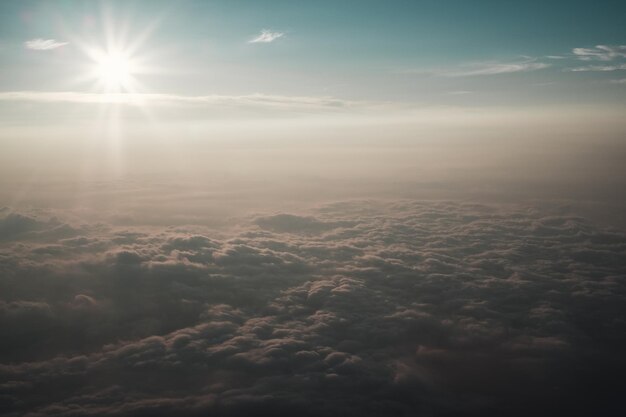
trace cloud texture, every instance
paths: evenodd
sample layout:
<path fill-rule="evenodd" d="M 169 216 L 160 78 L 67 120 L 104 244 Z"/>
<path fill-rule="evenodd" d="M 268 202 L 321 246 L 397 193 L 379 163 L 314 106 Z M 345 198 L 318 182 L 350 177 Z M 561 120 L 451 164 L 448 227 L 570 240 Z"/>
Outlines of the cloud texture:
<path fill-rule="evenodd" d="M 303 213 L 283 213 L 253 217 L 226 233 L 196 227 L 121 229 L 103 224 L 71 224 L 59 219 L 4 209 L 0 218 L 0 324 L 2 364 L 0 368 L 0 412 L 6 415 L 48 416 L 283 415 L 514 415 L 597 412 L 610 415 L 621 393 L 618 382 L 626 368 L 622 353 L 626 346 L 625 275 L 626 235 L 594 228 L 578 217 L 547 217 L 534 209 L 440 202 L 340 202 Z"/>

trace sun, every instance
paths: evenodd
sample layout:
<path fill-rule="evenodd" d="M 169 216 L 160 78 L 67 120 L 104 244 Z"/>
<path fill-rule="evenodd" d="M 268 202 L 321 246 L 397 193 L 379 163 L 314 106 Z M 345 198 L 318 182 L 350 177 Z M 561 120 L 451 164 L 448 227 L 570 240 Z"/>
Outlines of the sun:
<path fill-rule="evenodd" d="M 144 27 L 133 31 L 131 21 L 126 18 L 117 17 L 113 10 L 104 5 L 101 18 L 95 20 L 89 32 L 81 35 L 70 36 L 71 43 L 77 46 L 85 59 L 81 60 L 76 69 L 76 84 L 88 85 L 89 92 L 103 94 L 104 99 L 111 97 L 114 101 L 123 100 L 131 100 L 133 95 L 137 95 L 147 92 L 147 87 L 144 83 L 147 77 L 152 77 L 156 74 L 163 72 L 163 65 L 157 65 L 153 62 L 154 58 L 159 55 L 160 51 L 149 46 L 148 41 L 152 33 L 158 25 L 158 20 L 150 22 Z"/>
<path fill-rule="evenodd" d="M 96 78 L 102 90 L 106 92 L 127 92 L 133 90 L 134 76 L 136 69 L 131 57 L 122 50 L 109 50 L 107 51 L 99 51 L 93 55 L 94 71 L 94 78 Z"/>
<path fill-rule="evenodd" d="M 108 53 L 99 58 L 96 63 L 98 76 L 99 80 L 106 86 L 112 89 L 116 88 L 121 89 L 128 85 L 131 79 L 133 71 L 130 59 L 117 52 Z"/>

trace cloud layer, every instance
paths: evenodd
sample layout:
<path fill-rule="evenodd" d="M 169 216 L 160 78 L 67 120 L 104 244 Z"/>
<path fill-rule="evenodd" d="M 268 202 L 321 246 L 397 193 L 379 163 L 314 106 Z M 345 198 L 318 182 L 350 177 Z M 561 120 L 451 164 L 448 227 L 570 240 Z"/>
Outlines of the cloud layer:
<path fill-rule="evenodd" d="M 619 403 L 618 381 L 626 368 L 622 353 L 626 346 L 625 267 L 626 235 L 598 230 L 575 217 L 547 217 L 531 209 L 464 204 L 399 201 L 390 203 L 348 202 L 321 207 L 307 214 L 280 214 L 255 217 L 228 233 L 190 227 L 154 229 L 121 229 L 101 224 L 70 224 L 58 219 L 4 211 L 0 226 L 3 239 L 0 251 L 0 327 L 3 363 L 0 367 L 1 412 L 6 415 L 48 416 L 101 415 L 380 415 L 525 415 L 531 411 L 608 412 Z"/>

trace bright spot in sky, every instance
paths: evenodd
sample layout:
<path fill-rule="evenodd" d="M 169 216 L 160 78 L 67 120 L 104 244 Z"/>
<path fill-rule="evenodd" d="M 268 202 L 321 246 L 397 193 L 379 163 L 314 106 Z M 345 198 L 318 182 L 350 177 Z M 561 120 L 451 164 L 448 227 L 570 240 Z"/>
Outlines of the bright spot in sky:
<path fill-rule="evenodd" d="M 95 75 L 99 82 L 102 88 L 106 92 L 123 92 L 132 90 L 134 68 L 132 60 L 125 54 L 121 51 L 104 51 L 93 55 L 95 63 Z"/>
<path fill-rule="evenodd" d="M 140 31 L 131 30 L 129 21 L 116 19 L 111 10 L 105 8 L 101 22 L 94 27 L 102 29 L 100 34 L 94 33 L 69 36 L 70 43 L 78 47 L 87 59 L 81 63 L 81 70 L 77 73 L 76 82 L 80 84 L 91 84 L 90 92 L 111 95 L 127 96 L 147 91 L 140 79 L 146 74 L 154 74 L 161 71 L 161 66 L 156 66 L 150 62 L 156 52 L 147 47 L 146 43 L 158 22 L 153 21 Z"/>
<path fill-rule="evenodd" d="M 116 53 L 111 53 L 103 56 L 97 63 L 97 67 L 99 79 L 106 85 L 113 87 L 123 87 L 128 82 L 132 72 L 130 61 L 120 54 Z"/>

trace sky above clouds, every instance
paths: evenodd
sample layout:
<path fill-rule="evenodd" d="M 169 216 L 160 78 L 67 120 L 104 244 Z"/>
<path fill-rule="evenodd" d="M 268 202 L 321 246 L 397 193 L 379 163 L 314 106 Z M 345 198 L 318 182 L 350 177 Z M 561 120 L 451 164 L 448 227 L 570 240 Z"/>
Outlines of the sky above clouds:
<path fill-rule="evenodd" d="M 3 91 L 84 91 L 93 86 L 79 80 L 89 60 L 81 50 L 81 43 L 103 44 L 107 29 L 130 43 L 142 38 L 136 55 L 143 58 L 151 73 L 143 75 L 144 92 L 190 95 L 246 95 L 254 93 L 293 96 L 332 96 L 346 99 L 407 101 L 425 104 L 519 105 L 550 103 L 568 104 L 577 99 L 596 104 L 620 102 L 624 91 L 615 91 L 615 83 L 624 78 L 623 40 L 626 35 L 620 20 L 625 8 L 620 1 L 605 1 L 593 8 L 585 1 L 563 2 L 472 2 L 399 1 L 391 5 L 377 1 L 355 2 L 272 2 L 268 5 L 249 1 L 109 2 L 26 2 L 6 2 L 2 5 L 1 58 L 3 75 L 0 86 Z M 453 94 L 465 90 L 465 95 Z"/>
<path fill-rule="evenodd" d="M 0 6 L 0 135 L 5 145 L 3 171 L 10 205 L 31 201 L 32 194 L 24 191 L 52 178 L 74 181 L 161 175 L 170 181 L 172 173 L 195 179 L 217 175 L 226 181 L 247 182 L 251 174 L 280 190 L 287 178 L 326 183 L 324 194 L 336 196 L 338 180 L 355 183 L 371 177 L 380 179 L 379 190 L 390 180 L 403 185 L 394 189 L 397 196 L 417 195 L 409 184 L 420 184 L 440 197 L 447 188 L 495 195 L 508 183 L 506 196 L 535 190 L 540 201 L 547 197 L 582 200 L 601 198 L 616 213 L 614 187 L 623 178 L 621 165 L 626 67 L 626 31 L 621 21 L 623 2 L 605 1 L 592 7 L 587 2 L 411 1 L 310 2 L 198 1 L 41 1 L 3 2 Z M 623 218 L 613 215 L 610 220 L 623 224 Z M 346 186 L 351 192 L 368 187 Z M 365 192 L 347 197 L 377 195 Z"/>

